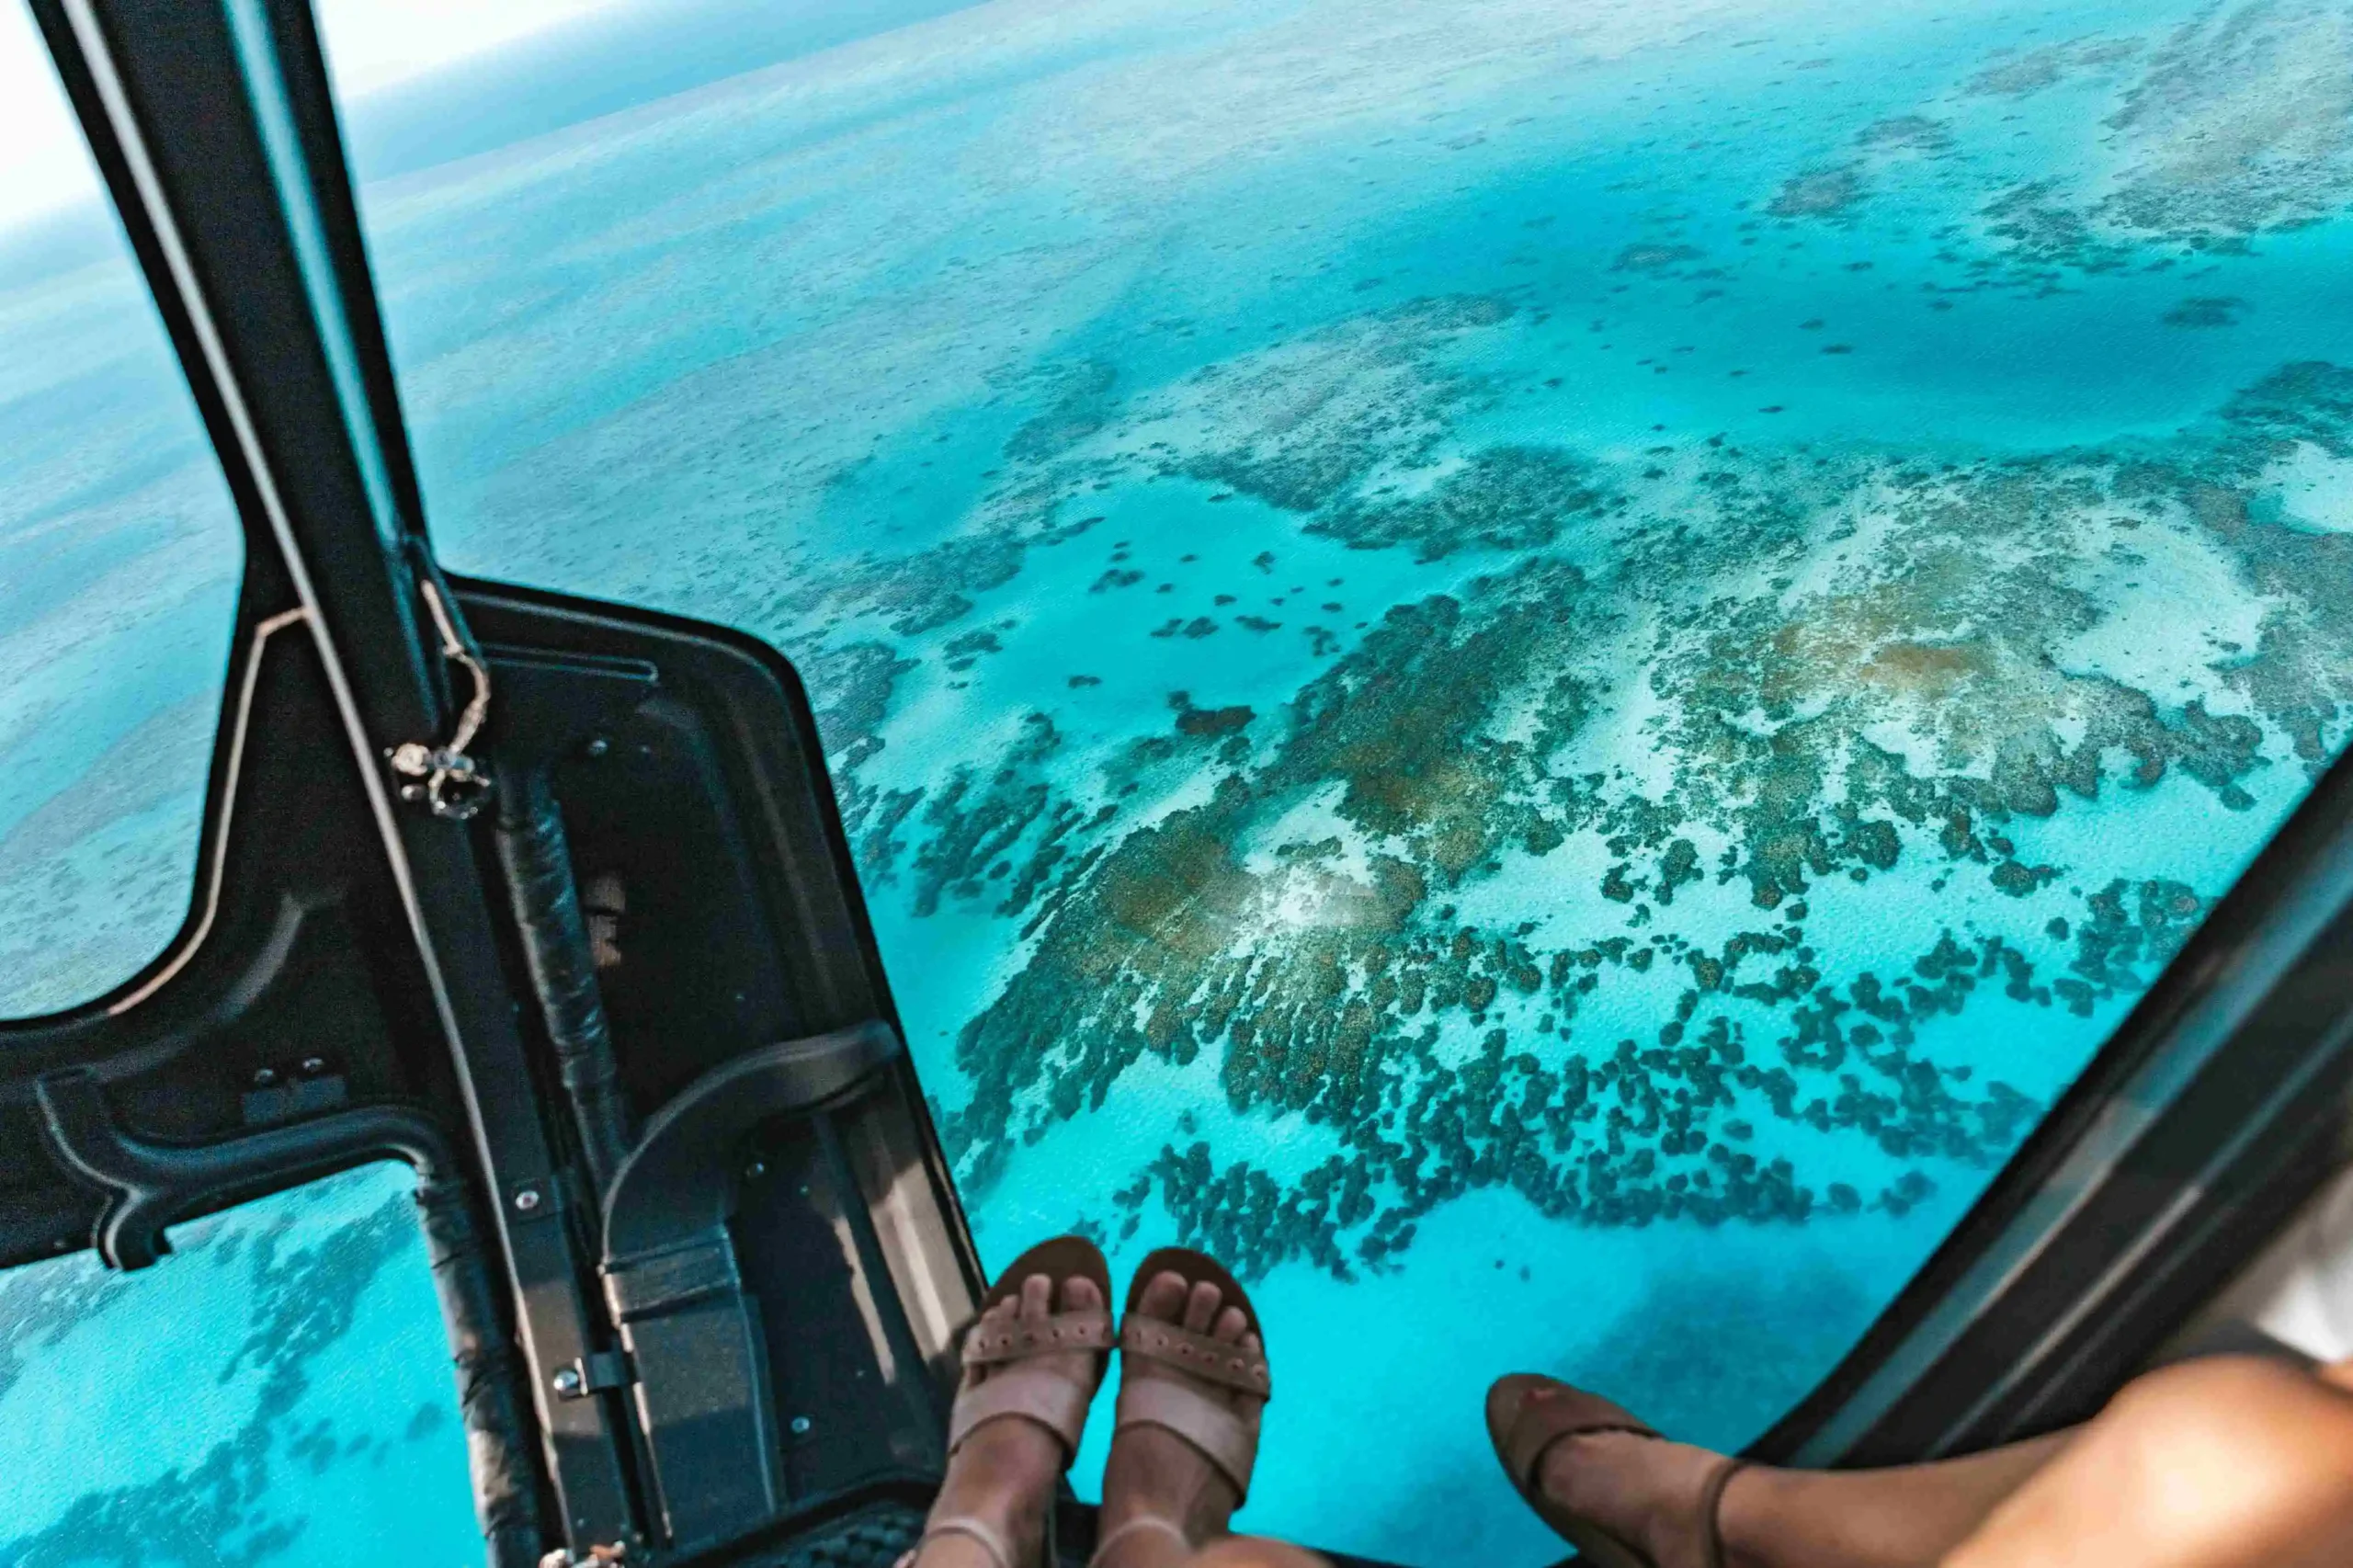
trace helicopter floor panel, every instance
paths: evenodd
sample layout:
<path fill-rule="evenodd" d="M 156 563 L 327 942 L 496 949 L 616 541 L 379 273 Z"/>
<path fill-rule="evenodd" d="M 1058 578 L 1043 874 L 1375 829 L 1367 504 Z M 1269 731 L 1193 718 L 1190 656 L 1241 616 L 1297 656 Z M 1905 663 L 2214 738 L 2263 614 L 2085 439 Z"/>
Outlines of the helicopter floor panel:
<path fill-rule="evenodd" d="M 889 1568 L 920 1539 L 925 1511 L 904 1501 L 879 1502 L 806 1533 L 789 1543 L 743 1559 L 737 1568 Z"/>

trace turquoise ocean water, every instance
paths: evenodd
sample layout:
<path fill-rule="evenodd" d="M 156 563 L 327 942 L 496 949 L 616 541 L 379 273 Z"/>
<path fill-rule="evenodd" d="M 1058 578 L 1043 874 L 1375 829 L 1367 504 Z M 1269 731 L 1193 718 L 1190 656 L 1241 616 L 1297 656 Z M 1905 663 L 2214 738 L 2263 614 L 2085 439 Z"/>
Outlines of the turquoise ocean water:
<path fill-rule="evenodd" d="M 451 163 L 362 181 L 362 203 L 438 541 L 453 568 L 720 619 L 774 640 L 809 680 L 886 962 L 985 1258 L 1078 1224 L 1127 1263 L 1176 1238 L 1211 1244 L 1253 1281 L 1278 1370 L 1261 1477 L 1242 1525 L 1411 1563 L 1549 1561 L 1485 1450 L 1477 1395 L 1492 1375 L 1531 1366 L 1591 1381 L 1678 1434 L 1731 1445 L 1757 1434 L 1828 1370 L 1945 1233 L 2346 739 L 2353 680 L 2353 21 L 2341 6 L 2279 0 L 1870 7 L 1717 3 L 998 4 L 885 30 Z M 94 817 L 90 905 L 150 901 L 108 952 L 39 954 L 18 969 L 18 1008 L 70 1002 L 163 941 L 176 918 L 176 822 Z M 131 1519 L 210 1450 L 189 1438 L 89 1486 L 64 1477 L 0 1564 L 58 1562 L 69 1506 Z M 324 1507 L 293 1482 L 295 1418 L 225 1415 L 273 1478 L 221 1506 L 238 1531 L 286 1527 L 285 1561 L 315 1561 Z M 0 296 L 0 344 L 63 320 L 29 284 Z M 83 525 L 95 561 L 157 558 L 130 520 Z M 0 1426 L 57 1348 L 17 1330 Z M 447 1454 L 387 1402 L 381 1452 Z M 385 1507 L 358 1450 L 315 1474 Z M 162 687 L 119 701 L 118 731 L 188 701 Z M 363 1224 L 385 1190 L 325 1193 Z M 102 754 L 51 741 L 61 779 Z"/>

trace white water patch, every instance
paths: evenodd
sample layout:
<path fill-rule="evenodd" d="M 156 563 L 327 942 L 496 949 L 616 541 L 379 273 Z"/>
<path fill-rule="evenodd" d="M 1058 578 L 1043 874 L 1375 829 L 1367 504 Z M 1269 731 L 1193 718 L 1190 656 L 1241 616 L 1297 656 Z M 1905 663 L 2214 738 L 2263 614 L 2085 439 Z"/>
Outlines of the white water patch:
<path fill-rule="evenodd" d="M 2271 601 L 2253 589 L 2229 557 L 2205 535 L 2172 519 L 2120 528 L 2082 557 L 2070 580 L 2101 613 L 2092 627 L 2053 646 L 2052 657 L 2069 675 L 2100 675 L 2148 693 L 2163 705 L 2201 699 L 2216 713 L 2241 710 L 2245 700 L 2227 689 L 2216 667 L 2257 646 Z M 2097 538 L 2088 524 L 2083 534 Z"/>
<path fill-rule="evenodd" d="M 2312 532 L 2339 533 L 2353 532 L 2353 459 L 2336 455 L 2313 441 L 2297 441 L 2289 453 L 2268 463 L 2258 478 L 2257 511 L 2267 502 L 2277 508 L 2278 519 L 2290 527 Z"/>
<path fill-rule="evenodd" d="M 1636 599 L 1625 605 L 1621 625 L 1596 642 L 1584 663 L 1594 679 L 1594 709 L 1570 740 L 1547 763 L 1555 778 L 1576 778 L 1597 772 L 1608 774 L 1631 790 L 1653 800 L 1664 800 L 1677 784 L 1677 754 L 1672 739 L 1682 718 L 1682 705 L 1666 688 L 1654 668 L 1660 643 L 1668 640 L 1661 630 L 1662 615 L 1658 608 Z"/>
<path fill-rule="evenodd" d="M 1362 830 L 1340 813 L 1339 807 L 1348 789 L 1345 781 L 1334 780 L 1313 790 L 1233 846 L 1241 867 L 1255 876 L 1274 876 L 1289 871 L 1298 850 L 1338 841 L 1338 851 L 1314 862 L 1322 871 L 1362 883 L 1370 883 L 1370 857 L 1387 846 L 1384 841 L 1369 839 Z"/>

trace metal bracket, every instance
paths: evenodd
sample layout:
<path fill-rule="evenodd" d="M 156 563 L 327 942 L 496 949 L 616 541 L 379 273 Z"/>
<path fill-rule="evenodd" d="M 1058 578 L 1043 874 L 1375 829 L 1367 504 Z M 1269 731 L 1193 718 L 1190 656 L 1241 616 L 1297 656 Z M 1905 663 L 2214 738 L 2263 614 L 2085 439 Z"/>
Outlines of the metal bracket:
<path fill-rule="evenodd" d="M 633 1369 L 624 1352 L 591 1352 L 556 1371 L 551 1384 L 559 1399 L 580 1399 L 602 1392 L 627 1388 L 637 1381 Z"/>
<path fill-rule="evenodd" d="M 417 580 L 418 589 L 435 624 L 444 660 L 468 672 L 473 691 L 460 715 L 449 741 L 441 746 L 410 740 L 389 749 L 385 755 L 392 772 L 404 780 L 398 792 L 404 801 L 425 803 L 436 817 L 461 822 L 476 816 L 493 790 L 494 779 L 485 767 L 467 752 L 488 715 L 492 691 L 488 666 L 460 630 L 437 580 L 438 574 L 429 570 Z"/>
<path fill-rule="evenodd" d="M 477 814 L 493 789 L 493 778 L 476 759 L 453 747 L 429 747 L 419 742 L 405 742 L 391 749 L 386 756 L 392 771 L 405 780 L 397 790 L 403 801 L 426 803 L 436 817 L 463 822 Z"/>

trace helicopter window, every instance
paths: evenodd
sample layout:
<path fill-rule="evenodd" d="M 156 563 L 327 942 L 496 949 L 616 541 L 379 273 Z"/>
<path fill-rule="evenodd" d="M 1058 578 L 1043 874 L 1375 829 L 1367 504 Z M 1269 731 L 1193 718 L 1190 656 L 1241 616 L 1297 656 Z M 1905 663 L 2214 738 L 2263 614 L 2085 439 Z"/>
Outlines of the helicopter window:
<path fill-rule="evenodd" d="M 1376 6 L 547 6 L 529 39 L 437 34 L 449 58 L 420 64 L 404 8 L 343 0 L 321 11 L 420 469 L 441 553 L 457 568 L 732 621 L 789 652 L 811 687 L 884 958 L 985 1258 L 1078 1224 L 1127 1257 L 1181 1236 L 1256 1278 L 1296 1420 L 1277 1421 L 1245 1524 L 1406 1562 L 1533 1556 L 1549 1540 L 1500 1487 L 1472 1411 L 1486 1378 L 1525 1365 L 1595 1379 L 1652 1420 L 1716 1444 L 1756 1434 L 1837 1362 L 2062 1093 L 2345 741 L 2353 636 L 2353 317 L 2327 307 L 2353 171 L 2336 108 L 2353 66 L 2319 10 L 2185 1 L 1861 9 L 1791 23 L 1755 7 L 1385 4 Z"/>
<path fill-rule="evenodd" d="M 25 7 L 0 6 L 0 131 L 11 149 L 0 171 L 0 1017 L 50 1013 L 90 999 L 123 983 L 161 951 L 188 916 L 243 552 L 233 510 L 190 395 Z"/>
<path fill-rule="evenodd" d="M 89 1251 L 0 1273 L 0 1461 L 10 1479 L 10 1510 L 0 1525 L 0 1561 L 28 1564 L 108 1562 L 381 1562 L 482 1561 L 449 1353 L 405 1167 L 379 1165 L 174 1227 L 174 1254 L 158 1272 L 109 1273 Z"/>

